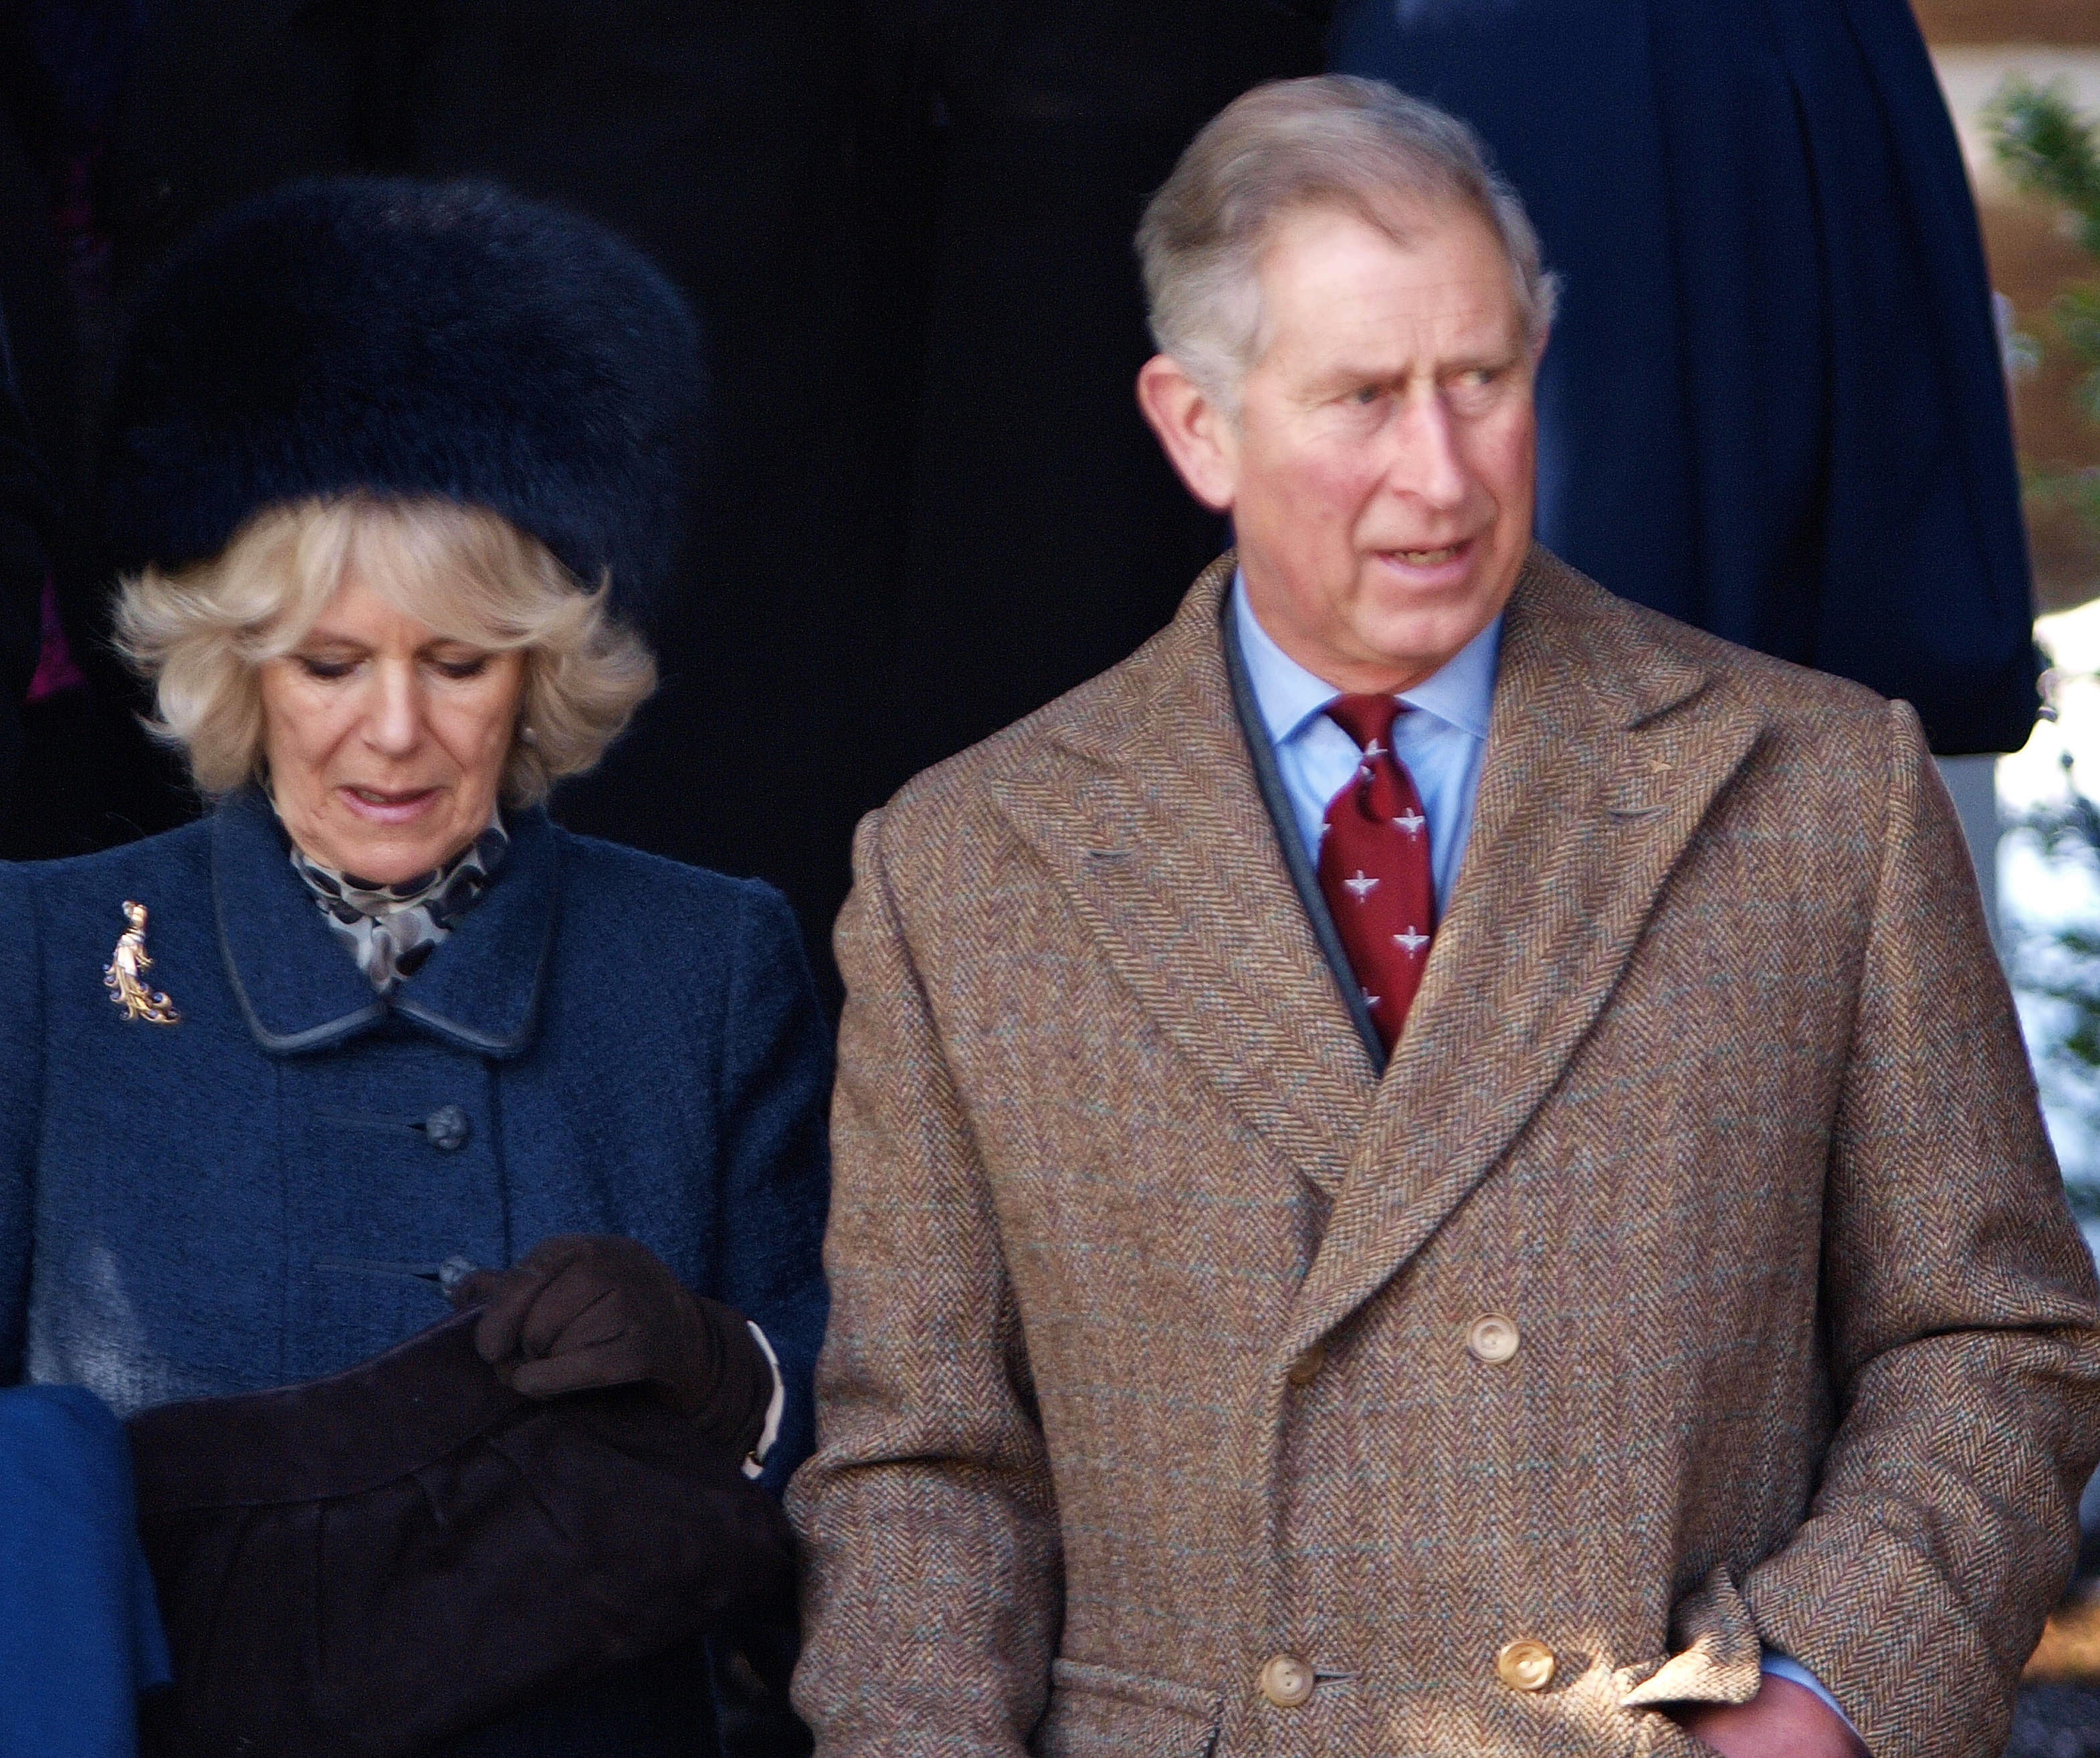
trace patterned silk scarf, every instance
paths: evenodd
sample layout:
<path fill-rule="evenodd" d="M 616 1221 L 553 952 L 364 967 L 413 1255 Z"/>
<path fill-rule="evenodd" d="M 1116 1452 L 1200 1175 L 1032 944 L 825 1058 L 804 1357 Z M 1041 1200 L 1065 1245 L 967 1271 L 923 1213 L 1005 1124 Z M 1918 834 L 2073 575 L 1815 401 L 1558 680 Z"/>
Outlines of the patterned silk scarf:
<path fill-rule="evenodd" d="M 337 936 L 346 945 L 377 991 L 386 995 L 415 972 L 497 876 L 507 851 L 509 839 L 499 818 L 470 845 L 436 869 L 392 885 L 381 885 L 315 862 L 293 843 L 289 861 Z"/>

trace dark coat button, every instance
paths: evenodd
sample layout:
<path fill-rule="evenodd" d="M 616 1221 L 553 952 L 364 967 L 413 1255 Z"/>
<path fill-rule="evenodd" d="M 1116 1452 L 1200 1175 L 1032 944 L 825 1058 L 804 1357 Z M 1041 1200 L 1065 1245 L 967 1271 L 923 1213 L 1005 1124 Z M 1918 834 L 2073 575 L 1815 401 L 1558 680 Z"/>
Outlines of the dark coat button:
<path fill-rule="evenodd" d="M 471 1126 L 465 1111 L 457 1104 L 448 1104 L 430 1113 L 421 1125 L 430 1144 L 441 1151 L 453 1152 L 465 1147 L 471 1135 Z"/>

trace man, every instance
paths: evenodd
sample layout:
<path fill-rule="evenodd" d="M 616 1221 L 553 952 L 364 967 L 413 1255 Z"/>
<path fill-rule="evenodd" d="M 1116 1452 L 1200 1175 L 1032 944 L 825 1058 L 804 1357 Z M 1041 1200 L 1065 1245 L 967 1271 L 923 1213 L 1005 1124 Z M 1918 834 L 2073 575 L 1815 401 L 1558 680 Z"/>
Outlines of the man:
<path fill-rule="evenodd" d="M 1625 606 L 1532 545 L 1534 372 L 1552 298 L 1528 225 L 1460 124 L 1368 81 L 1270 86 L 1233 104 L 1200 135 L 1150 208 L 1140 241 L 1160 354 L 1140 375 L 1140 403 L 1190 489 L 1233 518 L 1240 547 L 1200 579 L 1172 626 L 1117 669 L 914 783 L 862 827 L 838 947 L 849 987 L 836 1110 L 832 1329 L 819 1372 L 820 1444 L 792 1496 L 810 1565 L 799 1700 L 824 1756 L 881 1753 L 1564 1755 L 1985 1758 L 2003 1742 L 2015 1677 L 2072 1558 L 2075 1493 L 2100 1448 L 2100 1346 L 2091 1263 L 2065 1209 L 1958 829 L 1910 710 Z"/>

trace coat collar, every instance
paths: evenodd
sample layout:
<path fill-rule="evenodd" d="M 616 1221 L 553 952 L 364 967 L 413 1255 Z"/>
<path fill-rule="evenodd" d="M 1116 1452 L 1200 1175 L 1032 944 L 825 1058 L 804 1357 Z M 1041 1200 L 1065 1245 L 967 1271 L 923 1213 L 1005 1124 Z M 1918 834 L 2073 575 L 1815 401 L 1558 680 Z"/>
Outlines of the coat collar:
<path fill-rule="evenodd" d="M 213 883 L 218 937 L 230 985 L 250 1030 L 266 1052 L 287 1055 L 318 1051 L 347 1042 L 395 1016 L 461 1050 L 501 1060 L 519 1054 L 531 1040 L 549 962 L 558 912 L 559 855 L 554 830 L 543 811 L 518 814 L 503 875 L 412 980 L 388 998 L 378 997 L 325 923 L 289 861 L 281 831 L 264 795 L 252 787 L 228 796 L 215 814 L 212 832 Z"/>
<path fill-rule="evenodd" d="M 1507 609 L 1473 840 L 1401 1042 L 1382 1079 L 1372 1074 L 1294 888 L 1235 713 L 1223 653 L 1220 608 L 1234 571 L 1230 554 L 1205 571 L 1168 629 L 1067 711 L 1052 710 L 990 786 L 1010 820 L 1048 865 L 1119 975 L 1247 1124 L 1335 1203 L 1278 1351 L 1286 1361 L 1334 1326 L 1404 1266 L 1509 1148 L 1604 1005 L 1667 877 L 1715 796 L 1755 744 L 1762 719 L 1650 619 L 1534 548 Z"/>

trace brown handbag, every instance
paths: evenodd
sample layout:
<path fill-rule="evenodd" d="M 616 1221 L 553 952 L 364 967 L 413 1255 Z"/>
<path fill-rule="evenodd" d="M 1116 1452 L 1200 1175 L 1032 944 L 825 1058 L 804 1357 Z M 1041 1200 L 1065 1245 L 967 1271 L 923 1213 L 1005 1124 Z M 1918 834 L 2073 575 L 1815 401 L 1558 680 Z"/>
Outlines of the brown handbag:
<path fill-rule="evenodd" d="M 360 1365 L 329 1378 L 262 1393 L 160 1406 L 130 1421 L 142 1531 L 174 1658 L 174 1691 L 151 1721 L 147 1752 L 273 1758 L 400 1758 L 558 1688 L 582 1682 L 699 1636 L 780 1626 L 793 1617 L 792 1542 L 779 1508 L 704 1431 L 639 1386 L 580 1392 L 542 1403 L 510 1391 L 474 1351 L 472 1309 Z"/>

